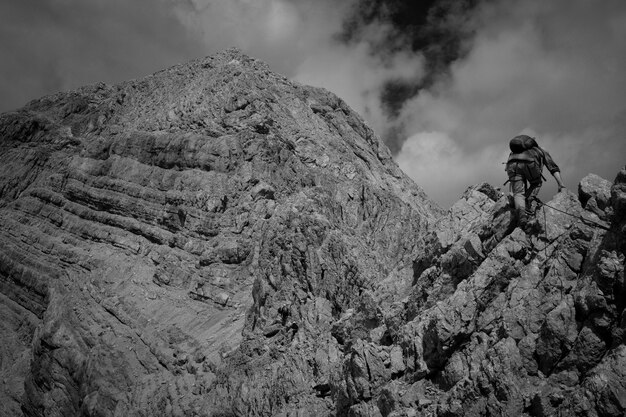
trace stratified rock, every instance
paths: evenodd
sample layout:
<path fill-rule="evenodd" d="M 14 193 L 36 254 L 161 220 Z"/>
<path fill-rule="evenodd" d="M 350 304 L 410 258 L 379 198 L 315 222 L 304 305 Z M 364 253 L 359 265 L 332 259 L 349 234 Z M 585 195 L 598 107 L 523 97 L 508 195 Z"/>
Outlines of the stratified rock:
<path fill-rule="evenodd" d="M 271 72 L 266 65 L 231 49 L 222 53 L 115 86 L 100 84 L 35 100 L 22 109 L 0 116 L 0 280 L 2 325 L 0 412 L 30 416 L 275 415 L 330 415 L 335 408 L 331 385 L 339 377 L 345 342 L 332 336 L 333 323 L 353 307 L 393 302 L 412 285 L 412 260 L 422 251 L 421 234 L 442 212 L 396 165 L 385 145 L 344 102 L 326 90 L 302 86 Z M 371 315 L 359 315 L 357 339 L 371 331 Z M 351 349 L 368 361 L 368 345 L 357 341 Z M 379 381 L 382 385 L 389 371 L 381 361 Z M 393 370 L 400 373 L 396 351 Z"/>

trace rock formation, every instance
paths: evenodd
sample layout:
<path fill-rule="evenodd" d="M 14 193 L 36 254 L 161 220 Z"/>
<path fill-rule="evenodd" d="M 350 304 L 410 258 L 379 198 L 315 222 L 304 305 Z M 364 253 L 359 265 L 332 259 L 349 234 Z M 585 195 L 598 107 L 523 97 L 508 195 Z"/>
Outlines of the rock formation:
<path fill-rule="evenodd" d="M 35 100 L 18 111 L 0 115 L 0 350 L 0 416 L 373 416 L 552 415 L 621 416 L 626 410 L 625 283 L 626 169 L 612 183 L 591 175 L 581 182 L 578 194 L 562 192 L 538 212 L 539 231 L 527 234 L 514 225 L 506 196 L 487 184 L 472 187 L 445 213 L 395 165 L 386 146 L 345 103 L 326 90 L 299 85 L 271 72 L 265 64 L 231 50 L 116 86 L 100 84 Z"/>

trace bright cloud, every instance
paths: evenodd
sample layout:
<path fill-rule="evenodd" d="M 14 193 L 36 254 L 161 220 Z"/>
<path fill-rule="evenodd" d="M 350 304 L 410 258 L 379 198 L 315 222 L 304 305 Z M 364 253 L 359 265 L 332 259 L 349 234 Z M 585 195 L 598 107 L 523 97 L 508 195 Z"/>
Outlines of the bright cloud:
<path fill-rule="evenodd" d="M 505 149 L 497 146 L 488 146 L 477 152 L 468 153 L 454 140 L 445 133 L 435 131 L 433 132 L 420 132 L 408 138 L 396 159 L 399 165 L 410 177 L 420 179 L 419 183 L 430 197 L 439 202 L 449 205 L 458 199 L 464 189 L 471 185 L 470 179 L 479 179 L 475 183 L 485 181 L 480 179 L 493 178 L 502 178 L 504 174 L 504 166 L 500 163 L 506 160 L 508 154 Z M 505 179 L 492 184 L 497 187 L 501 187 Z"/>
<path fill-rule="evenodd" d="M 542 146 L 549 150 L 561 168 L 568 186 L 573 189 L 580 178 L 590 172 L 612 178 L 625 161 L 626 143 L 623 139 L 626 123 L 626 43 L 621 24 L 626 17 L 626 3 L 615 1 L 592 3 L 584 0 L 534 1 L 520 2 L 503 1 L 484 4 L 475 17 L 476 35 L 467 56 L 453 64 L 450 75 L 428 91 L 424 90 L 404 107 L 402 117 L 409 136 L 398 158 L 401 166 L 420 184 L 444 205 L 450 205 L 467 185 L 484 181 L 499 185 L 505 179 L 500 163 L 503 158 L 490 159 L 502 148 L 506 151 L 508 139 L 522 132 L 534 132 Z M 432 140 L 442 140 L 443 146 L 430 148 L 432 171 L 426 170 L 416 153 Z M 485 164 L 499 169 L 475 168 L 473 164 Z M 437 171 L 443 176 L 431 175 Z"/>

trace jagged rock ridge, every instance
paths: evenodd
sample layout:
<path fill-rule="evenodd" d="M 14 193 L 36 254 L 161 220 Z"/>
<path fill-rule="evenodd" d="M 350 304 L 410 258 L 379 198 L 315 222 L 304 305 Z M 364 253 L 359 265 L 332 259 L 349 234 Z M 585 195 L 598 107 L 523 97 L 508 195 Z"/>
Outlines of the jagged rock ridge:
<path fill-rule="evenodd" d="M 117 86 L 97 85 L 36 100 L 18 111 L 0 116 L 0 303 L 2 326 L 0 413 L 8 415 L 166 416 L 289 416 L 622 415 L 626 409 L 625 286 L 624 282 L 626 170 L 612 184 L 593 175 L 582 181 L 579 194 L 561 193 L 537 214 L 546 230 L 528 235 L 513 225 L 506 197 L 487 184 L 471 187 L 445 215 L 397 168 L 385 146 L 344 102 L 324 90 L 299 85 L 271 72 L 264 64 L 232 50 Z"/>
<path fill-rule="evenodd" d="M 590 176 L 582 180 L 578 196 L 570 192 L 560 193 L 536 214 L 542 229 L 528 235 L 513 225 L 508 198 L 487 184 L 469 188 L 460 201 L 429 230 L 425 250 L 415 261 L 415 283 L 409 295 L 384 315 L 391 348 L 382 348 L 384 340 L 357 340 L 352 347 L 343 381 L 338 384 L 346 400 L 343 414 L 366 416 L 413 416 L 417 415 L 450 416 L 527 415 L 622 416 L 626 410 L 626 282 L 624 278 L 626 243 L 626 172 L 624 168 L 613 184 L 596 176 Z"/>

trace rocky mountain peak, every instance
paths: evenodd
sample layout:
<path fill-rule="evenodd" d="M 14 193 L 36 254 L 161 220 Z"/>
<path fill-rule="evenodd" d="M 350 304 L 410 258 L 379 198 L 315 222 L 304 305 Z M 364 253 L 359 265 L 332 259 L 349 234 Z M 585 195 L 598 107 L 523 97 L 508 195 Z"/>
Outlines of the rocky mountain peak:
<path fill-rule="evenodd" d="M 20 110 L 0 115 L 0 332 L 0 414 L 34 416 L 186 416 L 250 416 L 581 415 L 621 415 L 626 409 L 624 239 L 626 196 L 626 169 L 612 183 L 592 175 L 582 180 L 578 194 L 561 192 L 537 213 L 538 230 L 526 233 L 514 225 L 507 197 L 486 183 L 472 187 L 445 213 L 395 165 L 387 148 L 357 114 L 331 92 L 294 83 L 236 50 L 227 51 L 114 86 L 100 84 L 35 100 Z"/>

